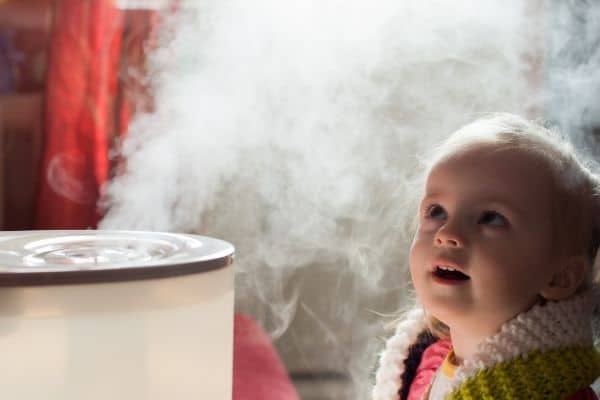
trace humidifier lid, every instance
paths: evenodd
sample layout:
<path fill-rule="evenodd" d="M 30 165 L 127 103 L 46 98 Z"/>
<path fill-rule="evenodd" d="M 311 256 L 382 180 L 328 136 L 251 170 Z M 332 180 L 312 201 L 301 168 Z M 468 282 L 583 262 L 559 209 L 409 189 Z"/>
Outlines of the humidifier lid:
<path fill-rule="evenodd" d="M 109 282 L 164 278 L 204 272 L 226 267 L 232 263 L 234 250 L 232 245 L 224 241 L 208 237 L 196 235 L 141 231 L 87 230 L 51 230 L 49 231 L 17 231 L 0 233 L 0 286 L 52 285 Z"/>

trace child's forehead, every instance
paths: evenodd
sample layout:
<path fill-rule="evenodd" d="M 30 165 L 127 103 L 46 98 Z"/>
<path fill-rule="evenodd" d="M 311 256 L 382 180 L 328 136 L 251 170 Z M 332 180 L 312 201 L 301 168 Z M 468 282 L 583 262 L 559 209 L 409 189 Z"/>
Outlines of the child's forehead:
<path fill-rule="evenodd" d="M 429 175 L 435 171 L 443 170 L 459 166 L 470 167 L 479 170 L 502 170 L 521 171 L 526 172 L 534 169 L 538 170 L 549 177 L 553 175 L 552 161 L 547 154 L 544 155 L 540 152 L 524 148 L 494 145 L 496 144 L 483 143 L 454 149 L 450 151 L 439 154 L 429 168 Z"/>
<path fill-rule="evenodd" d="M 483 192 L 491 195 L 497 193 L 513 197 L 547 196 L 556 191 L 555 179 L 548 161 L 531 152 L 513 148 L 508 149 L 491 146 L 476 146 L 455 151 L 439 158 L 430 168 L 425 187 L 426 192 L 434 192 L 442 190 L 453 190 L 475 192 Z"/>

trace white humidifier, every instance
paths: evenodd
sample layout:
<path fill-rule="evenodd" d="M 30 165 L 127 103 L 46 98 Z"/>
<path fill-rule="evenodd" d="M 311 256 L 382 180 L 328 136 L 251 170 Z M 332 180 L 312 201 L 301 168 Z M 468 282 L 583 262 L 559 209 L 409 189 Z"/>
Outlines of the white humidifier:
<path fill-rule="evenodd" d="M 149 232 L 115 231 L 32 231 L 0 233 L 0 390 L 3 399 L 34 400 L 179 400 L 230 400 L 232 387 L 233 307 L 234 297 L 232 264 L 234 249 L 228 242 L 202 236 Z"/>

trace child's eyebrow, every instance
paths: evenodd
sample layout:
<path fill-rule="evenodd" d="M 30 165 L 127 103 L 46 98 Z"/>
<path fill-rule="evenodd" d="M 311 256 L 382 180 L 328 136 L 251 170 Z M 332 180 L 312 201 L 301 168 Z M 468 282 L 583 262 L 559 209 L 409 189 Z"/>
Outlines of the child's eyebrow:
<path fill-rule="evenodd" d="M 494 206 L 499 206 L 518 216 L 523 215 L 526 211 L 508 199 L 501 196 L 488 196 L 480 199 L 481 202 L 486 203 L 492 204 Z"/>
<path fill-rule="evenodd" d="M 422 203 L 428 200 L 435 199 L 440 197 L 440 194 L 436 192 L 432 193 L 425 192 L 421 199 L 420 198 L 420 203 Z"/>

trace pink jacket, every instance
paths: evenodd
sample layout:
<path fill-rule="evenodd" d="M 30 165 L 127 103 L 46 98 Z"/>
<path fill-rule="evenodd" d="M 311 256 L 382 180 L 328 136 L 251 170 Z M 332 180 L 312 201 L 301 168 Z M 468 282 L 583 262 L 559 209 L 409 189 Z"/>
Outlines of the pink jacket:
<path fill-rule="evenodd" d="M 424 352 L 416 373 L 414 380 L 411 384 L 408 396 L 408 400 L 422 400 L 425 394 L 426 394 L 436 372 L 451 349 L 451 345 L 449 341 L 445 340 L 440 340 L 427 348 Z M 588 387 L 577 392 L 570 396 L 567 400 L 598 400 L 598 398 L 592 389 Z"/>

